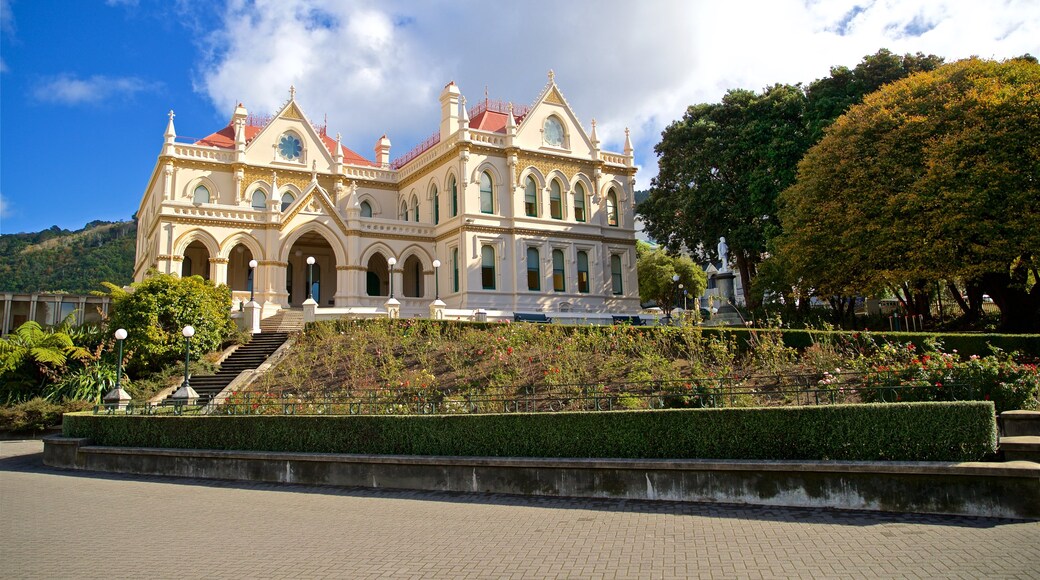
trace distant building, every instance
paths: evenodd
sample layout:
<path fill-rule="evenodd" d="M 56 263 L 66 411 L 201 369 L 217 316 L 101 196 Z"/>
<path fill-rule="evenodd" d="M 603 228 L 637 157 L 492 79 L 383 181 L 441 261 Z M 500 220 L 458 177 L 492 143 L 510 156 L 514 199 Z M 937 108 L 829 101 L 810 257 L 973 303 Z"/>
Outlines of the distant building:
<path fill-rule="evenodd" d="M 518 106 L 484 99 L 469 109 L 457 86 L 449 82 L 440 95 L 440 130 L 410 152 L 391 161 L 389 139 L 384 135 L 376 141 L 373 161 L 343 147 L 340 140 L 309 121 L 290 90 L 290 98 L 272 118 L 252 117 L 240 103 L 226 127 L 190 144 L 178 143 L 171 111 L 165 141 L 141 202 L 134 278 L 141 281 L 153 267 L 160 272 L 202 276 L 230 286 L 237 301 L 247 300 L 252 286 L 265 316 L 301 305 L 308 295 L 307 278 L 312 275 L 311 293 L 320 307 L 381 307 L 392 289 L 406 317 L 426 313 L 437 291 L 449 308 L 527 311 L 637 312 L 639 308 L 635 251 L 633 150 L 627 134 L 623 154 L 601 151 L 594 120 L 586 132 L 549 73 L 549 81 L 532 106 Z M 254 282 L 248 263 L 258 260 Z M 314 256 L 312 271 L 305 261 Z"/>
<path fill-rule="evenodd" d="M 43 326 L 53 326 L 59 324 L 71 315 L 73 324 L 78 325 L 100 322 L 107 315 L 111 299 L 106 296 L 96 296 L 42 293 L 1 293 L 0 298 L 0 335 L 7 335 L 29 320 L 34 320 Z"/>

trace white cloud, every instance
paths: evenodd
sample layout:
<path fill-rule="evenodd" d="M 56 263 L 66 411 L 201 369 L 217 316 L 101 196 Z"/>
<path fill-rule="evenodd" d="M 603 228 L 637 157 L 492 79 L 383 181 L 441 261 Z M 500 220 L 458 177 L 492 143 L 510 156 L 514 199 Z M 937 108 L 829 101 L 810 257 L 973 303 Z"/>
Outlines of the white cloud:
<path fill-rule="evenodd" d="M 105 5 L 112 7 L 120 6 L 131 7 L 137 7 L 139 3 L 139 0 L 105 0 Z"/>
<path fill-rule="evenodd" d="M 8 217 L 11 215 L 11 209 L 9 204 L 5 197 L 0 192 L 0 219 Z"/>
<path fill-rule="evenodd" d="M 96 104 L 111 100 L 125 100 L 141 92 L 159 89 L 159 83 L 150 82 L 134 77 L 112 77 L 96 75 L 82 79 L 67 73 L 44 79 L 33 88 L 32 95 L 37 101 L 69 105 Z"/>
<path fill-rule="evenodd" d="M 221 27 L 208 39 L 210 50 L 200 68 L 198 86 L 227 117 L 238 100 L 256 112 L 272 112 L 284 102 L 289 84 L 297 86 L 297 98 L 313 121 L 328 113 L 330 131 L 343 131 L 345 144 L 368 156 L 377 137 L 385 132 L 393 141 L 396 156 L 438 129 L 440 87 L 453 79 L 473 105 L 488 86 L 491 97 L 528 104 L 540 92 L 549 69 L 587 129 L 594 116 L 605 148 L 620 151 L 627 125 L 637 149 L 639 187 L 646 187 L 657 171 L 653 148 L 662 129 L 681 116 L 689 104 L 716 101 L 731 88 L 759 89 L 774 83 L 807 83 L 827 75 L 833 65 L 855 66 L 863 57 L 885 47 L 897 53 L 920 52 L 937 54 L 950 60 L 975 55 L 1000 59 L 1040 51 L 1040 4 L 1030 0 L 990 1 L 976 0 L 799 0 L 743 1 L 669 0 L 634 2 L 626 0 L 533 0 L 494 5 L 479 0 L 418 3 L 401 0 L 233 0 L 224 12 Z"/>

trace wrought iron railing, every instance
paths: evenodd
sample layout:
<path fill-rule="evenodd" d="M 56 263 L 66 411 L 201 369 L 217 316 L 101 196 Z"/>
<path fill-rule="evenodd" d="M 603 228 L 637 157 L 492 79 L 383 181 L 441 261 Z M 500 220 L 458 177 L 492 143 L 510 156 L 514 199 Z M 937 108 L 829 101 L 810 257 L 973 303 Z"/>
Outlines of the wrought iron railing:
<path fill-rule="evenodd" d="M 102 405 L 95 407 L 94 413 L 154 414 L 305 415 L 373 415 L 573 412 L 589 412 L 644 409 L 811 405 L 824 405 L 861 402 L 890 402 L 932 400 L 969 400 L 975 398 L 979 389 L 968 383 L 947 383 L 940 388 L 904 382 L 894 374 L 821 374 L 735 376 L 586 384 L 550 384 L 487 388 L 452 388 L 444 389 L 393 387 L 373 389 L 329 389 L 320 393 L 304 395 L 285 389 L 278 392 L 247 392 L 233 394 L 219 403 L 200 405 L 168 400 L 159 405 L 133 404 L 121 409 Z"/>

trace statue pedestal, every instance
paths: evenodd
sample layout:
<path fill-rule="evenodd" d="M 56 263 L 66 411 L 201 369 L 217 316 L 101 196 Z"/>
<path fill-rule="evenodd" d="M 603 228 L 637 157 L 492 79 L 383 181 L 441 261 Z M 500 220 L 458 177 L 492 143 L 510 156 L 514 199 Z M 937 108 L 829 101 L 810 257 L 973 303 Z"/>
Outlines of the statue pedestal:
<path fill-rule="evenodd" d="M 250 301 L 245 304 L 243 312 L 245 316 L 250 329 L 250 334 L 257 334 L 261 333 L 260 323 L 261 317 L 261 307 L 256 301 Z"/>
<path fill-rule="evenodd" d="M 311 298 L 309 298 L 303 302 L 303 319 L 304 323 L 314 322 L 316 319 L 316 315 L 317 303 Z"/>
<path fill-rule="evenodd" d="M 718 298 L 715 307 L 718 311 L 704 324 L 714 326 L 743 326 L 744 322 L 741 316 L 734 306 L 735 298 L 734 282 L 735 276 L 732 272 L 719 272 L 713 276 L 718 293 Z"/>

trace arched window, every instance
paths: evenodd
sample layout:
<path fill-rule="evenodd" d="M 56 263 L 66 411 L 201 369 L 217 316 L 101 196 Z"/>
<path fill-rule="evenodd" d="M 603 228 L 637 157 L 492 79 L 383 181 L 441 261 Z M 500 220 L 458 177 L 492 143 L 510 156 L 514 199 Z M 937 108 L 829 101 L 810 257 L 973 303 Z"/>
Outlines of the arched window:
<path fill-rule="evenodd" d="M 540 291 L 540 280 L 541 282 L 539 250 L 530 246 L 527 250 L 527 265 L 528 287 L 529 291 Z"/>
<path fill-rule="evenodd" d="M 525 214 L 530 217 L 537 217 L 538 213 L 537 192 L 537 185 L 533 177 L 529 176 L 528 175 L 525 186 Z"/>
<path fill-rule="evenodd" d="M 615 191 L 611 188 L 606 198 L 607 225 L 615 227 L 619 226 L 617 208 L 617 197 Z"/>
<path fill-rule="evenodd" d="M 210 192 L 207 187 L 203 185 L 200 185 L 195 188 L 193 196 L 193 203 L 196 204 L 210 203 Z"/>
<path fill-rule="evenodd" d="M 372 217 L 372 207 L 368 201 L 363 201 L 360 205 L 361 213 L 361 217 L 365 217 L 368 218 Z"/>
<path fill-rule="evenodd" d="M 574 212 L 575 220 L 579 222 L 586 222 L 586 211 L 585 190 L 583 185 L 580 182 L 575 185 L 574 204 Z"/>
<path fill-rule="evenodd" d="M 419 204 L 417 196 L 413 195 L 411 202 L 411 208 L 413 217 L 413 221 L 418 222 L 420 221 L 419 216 Z"/>
<path fill-rule="evenodd" d="M 494 213 L 493 183 L 491 177 L 487 172 L 482 172 L 480 178 L 480 211 L 483 213 L 490 214 Z"/>
<path fill-rule="evenodd" d="M 439 223 L 439 192 L 437 186 L 433 185 L 432 189 L 433 211 L 433 222 L 435 225 Z"/>
<path fill-rule="evenodd" d="M 458 196 L 456 179 L 453 175 L 449 180 L 450 198 L 450 217 L 456 217 L 458 214 Z"/>
<path fill-rule="evenodd" d="M 265 191 L 259 188 L 253 192 L 251 200 L 251 207 L 255 209 L 261 210 L 265 209 L 267 197 Z"/>
<path fill-rule="evenodd" d="M 613 295 L 621 295 L 623 292 L 623 287 L 622 266 L 621 257 L 615 254 L 611 256 L 610 261 L 611 266 L 612 288 Z"/>
<path fill-rule="evenodd" d="M 408 221 L 408 210 L 407 203 L 402 200 L 399 213 L 399 219 L 402 221 Z"/>
<path fill-rule="evenodd" d="M 281 203 L 281 211 L 283 212 L 295 201 L 295 197 L 291 193 L 287 192 L 282 196 Z"/>
<path fill-rule="evenodd" d="M 559 292 L 564 292 L 566 289 L 565 284 L 564 255 L 562 250 L 557 249 L 552 251 L 553 273 L 553 290 Z"/>
<path fill-rule="evenodd" d="M 453 292 L 459 292 L 460 287 L 459 266 L 459 252 L 458 248 L 452 248 L 452 258 Z"/>
<path fill-rule="evenodd" d="M 587 251 L 579 251 L 577 254 L 577 269 L 578 291 L 580 293 L 590 293 L 589 272 L 589 264 Z"/>
<path fill-rule="evenodd" d="M 495 252 L 493 247 L 489 245 L 483 245 L 481 249 L 481 272 L 482 288 L 486 290 L 494 290 L 496 287 L 495 262 Z"/>
<path fill-rule="evenodd" d="M 184 256 L 182 262 L 182 268 L 181 277 L 184 278 L 192 276 L 192 261 L 190 257 Z"/>
<path fill-rule="evenodd" d="M 563 218 L 562 211 L 562 197 L 561 188 L 559 182 L 555 180 L 553 180 L 550 185 L 550 212 L 553 219 L 561 220 Z"/>

